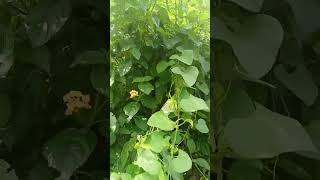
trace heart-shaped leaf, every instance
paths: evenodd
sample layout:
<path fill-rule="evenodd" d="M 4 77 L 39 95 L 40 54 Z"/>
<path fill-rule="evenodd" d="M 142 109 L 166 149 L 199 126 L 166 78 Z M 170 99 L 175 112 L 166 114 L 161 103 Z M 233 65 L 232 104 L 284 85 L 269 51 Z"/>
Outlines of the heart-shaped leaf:
<path fill-rule="evenodd" d="M 250 76 L 253 78 L 259 79 L 270 71 L 276 59 L 283 37 L 283 30 L 281 25 L 278 20 L 270 16 L 266 15 L 253 15 L 255 16 L 248 17 L 241 26 L 241 27 L 234 32 L 230 31 L 224 23 L 224 22 L 217 18 L 213 18 L 213 32 L 212 34 L 214 38 L 225 41 L 231 45 L 235 54 L 237 57 L 240 63 L 248 74 Z"/>
<path fill-rule="evenodd" d="M 181 92 L 181 98 L 179 104 L 179 105 L 183 112 L 195 112 L 200 110 L 209 111 L 209 107 L 208 106 L 204 100 L 194 96 L 191 94 L 185 89 Z"/>
<path fill-rule="evenodd" d="M 309 106 L 313 104 L 316 99 L 318 95 L 318 88 L 314 82 L 310 73 L 303 64 L 299 64 L 301 65 L 296 66 L 296 70 L 293 72 L 289 74 L 285 69 L 286 68 L 282 65 L 278 65 L 274 70 L 275 75 L 277 79 L 296 95 L 298 97 L 307 105 Z"/>
<path fill-rule="evenodd" d="M 251 115 L 246 118 L 236 118 L 229 121 L 225 128 L 225 136 L 227 140 L 236 153 L 248 158 L 270 158 L 278 155 L 282 153 L 291 152 L 307 151 L 308 152 L 317 152 L 317 150 L 301 124 L 296 120 L 271 111 L 256 102 L 256 110 Z"/>
<path fill-rule="evenodd" d="M 137 102 L 131 102 L 127 104 L 123 109 L 124 113 L 128 116 L 127 120 L 130 121 L 133 117 L 139 110 L 141 105 Z"/>
<path fill-rule="evenodd" d="M 135 163 L 133 163 L 137 165 L 140 167 L 150 174 L 153 175 L 157 175 L 160 173 L 161 169 L 161 164 L 158 160 L 158 159 L 157 155 L 156 155 L 149 150 L 147 149 L 143 150 L 138 154 L 138 157 Z"/>
<path fill-rule="evenodd" d="M 175 171 L 179 173 L 183 173 L 191 169 L 192 165 L 192 161 L 189 156 L 186 152 L 180 149 L 179 148 L 179 152 L 177 157 L 173 159 L 172 160 L 172 167 L 171 167 L 173 171 Z"/>
<path fill-rule="evenodd" d="M 202 133 L 208 133 L 209 131 L 209 130 L 206 124 L 205 120 L 201 119 L 199 119 L 196 125 L 195 124 L 196 129 L 200 131 Z"/>
<path fill-rule="evenodd" d="M 159 111 L 155 113 L 148 119 L 148 123 L 146 123 L 150 126 L 158 128 L 164 131 L 172 131 L 175 127 L 175 122 L 171 121 L 166 114 L 162 111 Z"/>
<path fill-rule="evenodd" d="M 171 69 L 172 72 L 176 74 L 181 75 L 185 82 L 189 87 L 192 87 L 195 83 L 197 79 L 199 73 L 198 69 L 194 66 L 190 66 L 186 67 L 178 66 L 179 67 L 175 67 Z"/>
<path fill-rule="evenodd" d="M 66 129 L 58 134 L 47 142 L 44 147 L 43 155 L 47 159 L 49 166 L 59 171 L 61 176 L 57 179 L 69 179 L 75 170 L 79 168 L 88 158 L 96 146 L 97 140 L 95 135 L 92 131 L 83 129 Z"/>
<path fill-rule="evenodd" d="M 181 55 L 177 55 L 177 54 L 170 56 L 170 59 L 176 59 L 188 65 L 191 65 L 193 61 L 193 50 L 182 50 L 181 53 Z"/>

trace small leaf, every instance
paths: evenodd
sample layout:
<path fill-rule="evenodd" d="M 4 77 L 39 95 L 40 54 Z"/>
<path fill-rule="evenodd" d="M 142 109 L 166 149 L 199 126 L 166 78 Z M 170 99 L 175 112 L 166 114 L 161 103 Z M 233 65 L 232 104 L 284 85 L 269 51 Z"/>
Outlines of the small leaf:
<path fill-rule="evenodd" d="M 132 61 L 130 60 L 126 60 L 122 62 L 119 64 L 118 70 L 120 75 L 120 76 L 124 76 L 125 75 L 131 70 L 132 66 Z"/>
<path fill-rule="evenodd" d="M 141 82 L 147 82 L 152 80 L 153 79 L 155 78 L 151 76 L 144 76 L 142 77 L 137 77 L 133 79 L 132 83 Z"/>
<path fill-rule="evenodd" d="M 132 55 L 138 60 L 140 59 L 141 54 L 139 50 L 140 49 L 134 48 L 132 48 L 131 51 Z"/>
<path fill-rule="evenodd" d="M 176 59 L 188 65 L 191 65 L 193 61 L 193 50 L 184 50 L 180 51 L 182 52 L 181 56 L 177 55 L 176 54 L 171 56 L 170 59 Z"/>
<path fill-rule="evenodd" d="M 138 156 L 137 160 L 133 163 L 135 164 L 142 168 L 147 172 L 152 175 L 157 175 L 160 173 L 161 169 L 161 164 L 158 160 L 158 157 L 153 153 L 149 150 L 141 150 L 143 151 L 139 153 Z"/>
<path fill-rule="evenodd" d="M 196 125 L 195 124 L 196 129 L 200 131 L 202 133 L 208 133 L 209 131 L 209 130 L 206 124 L 205 120 L 201 119 L 199 119 Z"/>
<path fill-rule="evenodd" d="M 179 153 L 177 157 L 172 160 L 172 170 L 173 170 L 179 173 L 183 173 L 191 169 L 192 165 L 192 161 L 189 156 L 186 152 L 180 149 L 179 148 Z"/>
<path fill-rule="evenodd" d="M 191 153 L 197 152 L 196 151 L 196 145 L 193 139 L 189 138 L 191 139 L 187 139 L 187 145 L 188 149 L 190 152 Z"/>
<path fill-rule="evenodd" d="M 175 127 L 175 122 L 171 121 L 166 114 L 162 111 L 159 111 L 155 113 L 148 119 L 148 123 L 147 123 L 149 126 L 156 127 L 162 130 L 167 131 L 172 131 Z"/>
<path fill-rule="evenodd" d="M 139 90 L 148 95 L 154 90 L 154 88 L 152 84 L 148 82 L 142 82 L 138 84 L 138 86 Z"/>
<path fill-rule="evenodd" d="M 137 102 L 131 102 L 127 104 L 123 109 L 124 113 L 128 116 L 127 120 L 130 121 L 133 117 L 139 110 L 141 105 Z"/>
<path fill-rule="evenodd" d="M 186 67 L 178 66 L 179 67 L 175 67 L 170 70 L 173 72 L 173 73 L 181 75 L 185 82 L 189 87 L 192 87 L 195 83 L 197 79 L 199 73 L 198 69 L 194 66 L 190 66 Z"/>
<path fill-rule="evenodd" d="M 181 93 L 181 99 L 179 103 L 180 106 L 183 112 L 195 112 L 200 110 L 209 111 L 209 107 L 208 106 L 204 100 L 196 97 L 188 93 L 188 91 L 184 89 Z"/>
<path fill-rule="evenodd" d="M 111 133 L 112 133 L 116 130 L 117 124 L 117 120 L 115 116 L 111 111 L 110 114 L 110 125 Z"/>
<path fill-rule="evenodd" d="M 157 64 L 156 69 L 158 73 L 160 73 L 167 69 L 168 67 L 174 64 L 174 61 L 168 61 L 170 62 L 165 61 L 161 61 Z"/>

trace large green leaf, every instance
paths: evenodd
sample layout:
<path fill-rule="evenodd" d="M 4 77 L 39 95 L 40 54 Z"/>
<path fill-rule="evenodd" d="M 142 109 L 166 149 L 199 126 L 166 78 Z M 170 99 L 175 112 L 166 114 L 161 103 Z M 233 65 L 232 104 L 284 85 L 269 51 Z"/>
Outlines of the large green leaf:
<path fill-rule="evenodd" d="M 298 97 L 307 105 L 309 106 L 313 104 L 316 99 L 318 95 L 318 88 L 314 82 L 311 75 L 304 65 L 302 64 L 301 64 L 297 66 L 295 71 L 291 73 L 288 73 L 283 65 L 278 65 L 274 70 L 275 75 L 277 79 L 296 95 Z"/>
<path fill-rule="evenodd" d="M 60 176 L 55 180 L 68 180 L 76 169 L 77 169 L 84 163 L 85 163 L 97 144 L 97 139 L 95 135 L 92 131 L 84 129 L 66 129 L 55 136 L 48 141 L 44 146 L 43 155 L 47 160 L 50 167 L 54 168 L 60 172 Z"/>
<path fill-rule="evenodd" d="M 68 19 L 71 11 L 71 8 L 69 0 L 44 0 L 39 2 L 39 3 L 30 13 L 27 18 L 27 30 L 28 34 L 34 48 L 35 47 L 42 46 L 50 40 L 64 25 Z"/>
<path fill-rule="evenodd" d="M 206 168 L 204 169 L 210 170 L 210 165 L 209 164 L 205 159 L 201 158 L 196 158 L 198 159 L 192 159 L 194 160 L 192 161 L 201 167 Z"/>
<path fill-rule="evenodd" d="M 229 0 L 232 1 L 242 7 L 254 12 L 259 12 L 262 7 L 264 0 Z"/>
<path fill-rule="evenodd" d="M 317 152 L 310 138 L 302 126 L 297 120 L 282 115 L 271 111 L 259 104 L 255 102 L 256 110 L 251 115 L 246 118 L 234 118 L 228 122 L 225 128 L 225 137 L 230 144 L 234 151 L 242 156 L 249 158 L 270 158 L 278 155 L 282 153 L 291 152 L 307 151 L 308 152 Z"/>
<path fill-rule="evenodd" d="M 10 97 L 6 94 L 0 94 L 0 127 L 4 127 L 8 124 L 6 123 L 8 122 L 11 115 L 11 101 Z"/>
<path fill-rule="evenodd" d="M 173 171 L 175 171 L 179 173 L 183 173 L 191 169 L 192 165 L 192 161 L 189 156 L 186 152 L 180 149 L 179 148 L 179 152 L 178 156 L 173 159 L 172 160 L 172 167 L 171 167 Z"/>
<path fill-rule="evenodd" d="M 191 65 L 193 61 L 193 50 L 182 50 L 181 53 L 181 55 L 177 55 L 177 54 L 170 56 L 170 59 L 176 59 L 188 65 Z"/>
<path fill-rule="evenodd" d="M 149 145 L 150 145 L 152 151 L 157 152 L 155 153 L 160 153 L 163 149 L 168 147 L 170 146 L 169 139 L 170 141 L 170 136 L 165 136 L 165 133 L 160 131 L 156 131 L 149 135 L 148 138 L 145 143 Z"/>
<path fill-rule="evenodd" d="M 139 90 L 144 93 L 148 95 L 154 90 L 154 88 L 152 84 L 148 82 L 140 82 L 138 85 Z"/>
<path fill-rule="evenodd" d="M 190 66 L 186 67 L 178 66 L 179 67 L 175 67 L 170 70 L 173 72 L 173 73 L 181 75 L 187 85 L 190 87 L 194 85 L 197 79 L 199 73 L 198 69 L 194 66 Z"/>
<path fill-rule="evenodd" d="M 160 173 L 162 165 L 161 164 L 158 160 L 158 159 L 157 155 L 156 155 L 149 150 L 141 150 L 143 151 L 139 153 L 136 161 L 135 164 L 142 168 L 147 172 L 152 175 L 157 175 Z"/>
<path fill-rule="evenodd" d="M 241 26 L 237 30 L 233 32 L 229 30 L 223 21 L 217 18 L 213 18 L 213 32 L 212 34 L 214 38 L 225 41 L 231 45 L 235 54 L 237 57 L 240 63 L 247 72 L 249 76 L 258 79 L 262 77 L 270 71 L 276 59 L 283 37 L 283 30 L 280 23 L 274 18 L 270 16 L 266 15 L 255 15 L 247 18 Z"/>
<path fill-rule="evenodd" d="M 183 112 L 195 112 L 200 110 L 209 111 L 209 107 L 208 106 L 204 100 L 194 96 L 191 94 L 185 89 L 181 92 L 181 98 L 179 103 L 178 103 Z"/>
<path fill-rule="evenodd" d="M 166 115 L 163 111 L 159 111 L 155 113 L 151 115 L 152 116 L 148 119 L 148 123 L 147 123 L 149 126 L 158 128 L 165 131 L 172 131 L 175 127 L 175 122 L 174 122 L 169 119 L 167 113 Z"/>

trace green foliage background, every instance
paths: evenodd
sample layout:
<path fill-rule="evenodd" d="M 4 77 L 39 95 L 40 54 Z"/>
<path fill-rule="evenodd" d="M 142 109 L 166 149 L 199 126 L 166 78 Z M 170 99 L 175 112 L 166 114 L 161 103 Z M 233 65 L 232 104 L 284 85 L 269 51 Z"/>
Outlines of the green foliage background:
<path fill-rule="evenodd" d="M 108 82 L 106 82 L 107 60 L 105 49 L 107 36 L 106 27 L 107 18 L 106 1 L 100 0 L 2 0 L 0 4 L 0 124 L 1 128 L 0 133 L 1 144 L 0 149 L 0 180 L 15 180 L 19 179 L 32 180 L 100 179 L 106 178 L 106 146 L 107 119 L 103 110 L 106 103 Z M 91 99 L 90 104 L 93 107 L 89 110 L 81 110 L 70 116 L 65 115 L 66 106 L 63 101 L 63 96 L 72 90 L 81 92 L 90 95 Z"/>
<path fill-rule="evenodd" d="M 209 1 L 187 0 L 174 1 L 170 0 L 123 0 L 121 1 L 111 1 L 111 75 L 110 83 L 111 87 L 110 100 L 111 160 L 111 179 L 142 179 L 146 180 L 159 179 L 163 180 L 172 179 L 209 179 L 209 156 L 210 152 L 209 141 L 209 93 L 210 67 L 209 58 L 210 54 L 209 7 Z M 133 90 L 138 91 L 139 96 L 131 98 L 129 93 Z"/>
<path fill-rule="evenodd" d="M 221 0 L 215 2 L 211 8 L 213 15 L 211 22 L 211 40 L 213 57 L 214 74 L 213 83 L 215 104 L 214 108 L 214 127 L 216 150 L 211 157 L 213 170 L 218 180 L 226 179 L 231 180 L 245 179 L 249 180 L 268 179 L 299 179 L 303 180 L 312 179 L 319 179 L 319 99 L 319 43 L 320 24 L 317 20 L 320 16 L 320 2 L 316 0 L 251 0 L 247 1 L 239 0 Z"/>

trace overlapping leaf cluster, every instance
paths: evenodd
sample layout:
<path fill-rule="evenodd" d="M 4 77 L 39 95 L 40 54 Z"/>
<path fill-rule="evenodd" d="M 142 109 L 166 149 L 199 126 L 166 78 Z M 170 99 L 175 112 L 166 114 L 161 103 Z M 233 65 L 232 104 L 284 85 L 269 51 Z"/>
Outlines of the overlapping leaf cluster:
<path fill-rule="evenodd" d="M 105 25 L 107 19 L 106 11 L 102 6 L 106 7 L 106 1 L 78 0 L 0 0 L 0 7 L 0 129 L 0 157 L 0 179 L 5 180 L 9 179 L 14 180 L 22 179 L 31 180 L 38 180 L 101 179 L 106 178 L 105 168 L 105 162 L 100 160 L 106 156 L 105 140 L 106 134 L 106 119 L 103 111 L 106 100 L 107 92 L 106 63 L 107 59 L 106 52 L 101 50 L 106 48 Z M 65 113 L 67 107 L 64 96 L 70 92 L 85 97 L 86 109 L 81 109 L 81 104 L 76 101 L 67 105 L 73 106 L 69 113 Z"/>
<path fill-rule="evenodd" d="M 320 2 L 315 0 L 284 0 L 280 1 L 268 0 L 227 0 L 215 2 L 212 10 L 214 17 L 211 22 L 214 60 L 215 115 L 215 125 L 216 148 L 213 166 L 219 180 L 226 174 L 228 180 L 233 180 L 241 178 L 249 180 L 268 179 L 319 179 L 319 173 L 314 171 L 315 165 L 319 168 L 319 132 L 319 104 L 319 67 L 320 63 L 319 44 L 320 23 L 316 20 L 320 17 Z M 224 168 L 230 169 L 225 173 Z"/>
<path fill-rule="evenodd" d="M 111 1 L 111 47 L 110 52 L 111 64 L 110 121 L 111 135 L 110 139 L 111 151 L 111 179 L 137 180 L 200 179 L 208 179 L 209 175 L 209 115 L 209 90 L 210 66 L 209 59 L 210 55 L 209 36 L 209 1 L 187 0 L 124 0 L 120 1 Z"/>

